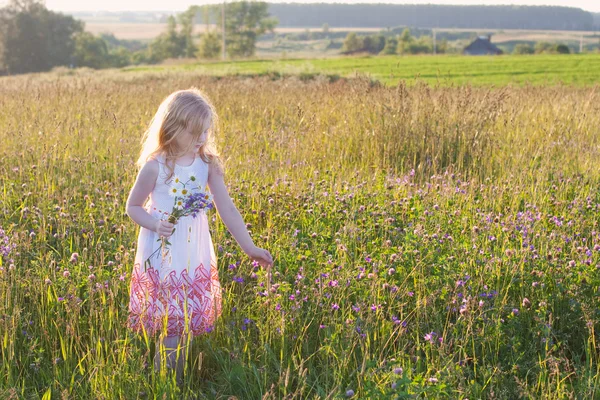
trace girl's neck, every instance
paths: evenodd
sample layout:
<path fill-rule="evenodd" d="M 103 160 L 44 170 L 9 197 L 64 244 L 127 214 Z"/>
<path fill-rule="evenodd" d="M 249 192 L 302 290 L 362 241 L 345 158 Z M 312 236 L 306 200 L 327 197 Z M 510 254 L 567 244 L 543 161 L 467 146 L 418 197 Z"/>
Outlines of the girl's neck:
<path fill-rule="evenodd" d="M 189 153 L 187 154 L 177 158 L 175 161 L 177 165 L 184 166 L 190 166 L 194 161 L 197 156 L 197 153 Z"/>

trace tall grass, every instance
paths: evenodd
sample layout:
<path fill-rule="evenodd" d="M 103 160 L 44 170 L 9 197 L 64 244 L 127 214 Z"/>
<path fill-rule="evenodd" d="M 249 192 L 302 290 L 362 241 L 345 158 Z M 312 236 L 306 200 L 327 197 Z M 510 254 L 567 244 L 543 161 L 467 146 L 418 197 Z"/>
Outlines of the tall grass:
<path fill-rule="evenodd" d="M 600 95 L 597 88 L 555 87 L 452 88 L 423 85 L 385 87 L 365 78 L 352 80 L 203 77 L 191 72 L 161 72 L 136 75 L 110 72 L 87 75 L 34 75 L 0 80 L 0 211 L 0 224 L 11 247 L 3 251 L 0 278 L 0 393 L 3 398 L 255 398 L 584 398 L 598 397 L 598 251 Z M 224 293 L 224 312 L 214 332 L 194 339 L 183 390 L 176 388 L 174 376 L 153 374 L 154 338 L 134 335 L 125 329 L 129 285 L 138 227 L 124 214 L 124 203 L 133 181 L 141 134 L 160 101 L 172 91 L 194 85 L 205 91 L 215 103 L 221 119 L 217 141 L 225 159 L 227 186 L 257 245 L 269 249 L 276 259 L 271 292 L 267 292 L 265 271 L 250 264 L 215 213 L 210 219 Z"/>

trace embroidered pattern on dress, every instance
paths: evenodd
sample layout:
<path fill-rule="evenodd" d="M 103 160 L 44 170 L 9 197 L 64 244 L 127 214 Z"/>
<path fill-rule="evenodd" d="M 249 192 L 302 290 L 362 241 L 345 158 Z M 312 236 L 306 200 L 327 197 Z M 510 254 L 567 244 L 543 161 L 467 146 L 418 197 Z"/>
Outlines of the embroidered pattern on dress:
<path fill-rule="evenodd" d="M 199 335 L 211 331 L 222 312 L 222 292 L 218 277 L 217 266 L 211 261 L 210 277 L 202 263 L 194 270 L 194 279 L 184 269 L 178 278 L 175 271 L 171 271 L 161 282 L 158 270 L 150 268 L 145 272 L 136 264 L 131 279 L 129 315 L 128 322 L 129 327 L 138 333 L 143 329 L 150 335 L 160 332 L 166 315 L 167 323 L 167 335 L 181 335 L 185 332 L 186 318 L 188 322 L 189 330 L 194 335 Z"/>

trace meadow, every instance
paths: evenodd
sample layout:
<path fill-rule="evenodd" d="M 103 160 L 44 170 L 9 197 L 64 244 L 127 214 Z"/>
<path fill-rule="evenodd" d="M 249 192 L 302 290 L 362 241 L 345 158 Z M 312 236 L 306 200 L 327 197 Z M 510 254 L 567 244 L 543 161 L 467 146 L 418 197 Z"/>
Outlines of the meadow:
<path fill-rule="evenodd" d="M 214 62 L 192 62 L 176 65 L 138 66 L 124 68 L 126 72 L 138 73 L 146 71 L 157 72 L 178 70 L 195 72 L 213 76 L 240 75 L 267 75 L 277 77 L 281 75 L 291 75 L 311 78 L 320 74 L 329 75 L 333 80 L 337 77 L 354 77 L 358 74 L 363 74 L 388 86 L 396 86 L 401 80 L 411 85 L 421 81 L 432 85 L 451 86 L 462 85 L 481 86 L 534 85 L 538 86 L 563 84 L 578 86 L 590 86 L 600 81 L 600 54 L 572 54 L 568 55 L 525 55 L 483 56 L 471 57 L 459 55 L 387 56 L 335 57 L 308 59 L 264 59 L 258 60 Z"/>
<path fill-rule="evenodd" d="M 0 78 L 0 264 L 0 398 L 129 399 L 342 399 L 422 398 L 433 399 L 598 398 L 600 382 L 596 328 L 600 328 L 600 232 L 598 225 L 600 206 L 600 93 L 597 85 L 446 85 L 425 79 L 384 86 L 364 76 L 348 79 L 257 76 L 204 76 L 207 67 L 189 66 L 164 69 L 41 74 Z M 125 213 L 125 201 L 135 178 L 140 137 L 161 100 L 174 89 L 198 86 L 213 100 L 221 118 L 216 138 L 226 167 L 226 184 L 257 246 L 267 248 L 276 259 L 269 290 L 266 271 L 251 264 L 215 212 L 209 217 L 224 294 L 223 314 L 212 333 L 194 338 L 183 389 L 177 388 L 173 374 L 152 374 L 153 339 L 126 330 L 129 286 L 138 228 Z M 569 56 L 547 68 L 573 69 L 577 60 L 582 75 L 567 81 L 593 82 L 595 72 L 589 66 L 600 58 Z M 492 74 L 497 84 L 514 75 L 501 69 Z M 406 64 L 415 65 L 433 59 L 417 57 Z M 357 58 L 356 64 L 381 61 Z M 239 63 L 239 69 L 249 69 L 252 63 Z"/>

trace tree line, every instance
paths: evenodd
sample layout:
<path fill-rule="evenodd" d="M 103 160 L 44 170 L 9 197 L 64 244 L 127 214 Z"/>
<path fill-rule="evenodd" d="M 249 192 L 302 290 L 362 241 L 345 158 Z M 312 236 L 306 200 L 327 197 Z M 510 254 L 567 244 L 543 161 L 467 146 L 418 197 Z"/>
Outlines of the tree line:
<path fill-rule="evenodd" d="M 85 23 L 70 16 L 48 10 L 42 0 L 11 0 L 8 5 L 0 9 L 0 74 L 14 74 L 47 71 L 57 66 L 87 67 L 96 68 L 121 67 L 132 64 L 156 63 L 169 58 L 190 57 L 217 58 L 222 52 L 222 28 L 221 5 L 193 6 L 183 13 L 168 18 L 166 30 L 146 46 L 136 41 L 120 41 L 112 35 L 96 36 L 84 30 Z M 268 14 L 267 3 L 245 0 L 226 4 L 225 10 L 225 49 L 230 58 L 254 56 L 258 36 L 275 28 L 277 21 Z M 203 16 L 204 22 L 216 24 L 216 28 L 203 32 L 198 39 L 192 32 L 198 14 Z"/>
<path fill-rule="evenodd" d="M 332 12 L 326 9 L 323 4 L 316 5 L 312 4 L 302 4 L 297 8 L 291 7 L 287 4 L 279 4 L 268 3 L 268 12 L 281 21 L 280 26 L 302 26 L 317 27 L 322 25 L 320 21 L 325 20 L 333 27 L 345 27 L 350 26 L 346 20 L 337 17 L 338 12 L 334 13 L 335 19 L 321 17 L 319 13 L 323 11 Z M 116 19 L 120 22 L 143 22 L 166 23 L 169 15 L 150 12 L 137 11 L 139 12 L 77 12 L 72 14 L 77 18 L 84 19 L 93 16 L 100 19 L 105 18 L 112 20 Z M 377 27 L 394 26 L 398 25 L 415 26 L 407 23 L 403 24 L 399 18 L 412 18 L 404 14 L 405 8 L 394 6 L 388 9 L 373 9 L 374 4 L 370 4 L 366 14 L 371 16 L 372 10 L 376 12 Z M 539 16 L 534 8 L 530 9 L 526 6 L 520 7 L 516 10 L 510 11 L 513 6 L 502 6 L 506 12 L 526 14 L 530 18 L 523 18 L 525 22 L 539 27 L 539 21 L 534 21 L 545 16 Z M 452 20 L 457 18 L 450 16 L 450 20 L 446 19 L 445 9 L 439 9 L 440 6 L 433 6 L 437 8 L 441 17 L 433 18 L 428 16 L 423 9 L 416 9 L 422 19 L 433 19 L 436 23 L 441 21 L 453 25 L 457 25 Z M 353 4 L 349 7 L 347 12 L 358 13 L 359 17 L 354 19 L 359 23 L 353 27 L 365 27 L 364 15 L 359 14 L 365 10 L 364 5 Z M 591 13 L 593 20 L 592 30 L 600 30 L 600 13 Z M 479 15 L 492 15 L 498 9 L 483 9 L 484 6 L 475 6 L 480 8 Z M 496 22 L 504 24 L 513 23 L 512 19 L 506 19 Z M 555 17 L 554 21 L 562 22 L 564 15 Z M 474 22 L 460 18 L 461 24 Z M 450 13 L 455 14 L 464 11 L 453 9 Z M 382 25 L 378 21 L 387 21 L 387 25 Z M 557 12 L 563 13 L 562 6 Z M 576 13 L 586 18 L 586 14 Z M 562 29 L 559 25 L 555 29 Z M 391 15 L 386 12 L 393 11 Z M 302 20 L 298 19 L 302 14 Z M 435 27 L 431 23 L 429 27 Z M 477 29 L 482 28 L 477 25 Z M 586 19 L 581 21 L 585 23 Z"/>
<path fill-rule="evenodd" d="M 386 27 L 405 26 L 427 28 L 497 29 L 575 30 L 587 30 L 600 29 L 600 22 L 598 16 L 578 8 L 551 6 L 516 6 L 510 5 L 488 6 L 440 5 L 428 4 L 423 5 L 397 4 L 344 4 L 322 3 L 307 4 L 295 3 L 269 3 L 268 8 L 270 13 L 279 20 L 280 26 L 293 27 L 319 27 L 326 23 L 331 27 Z"/>
<path fill-rule="evenodd" d="M 410 29 L 405 28 L 400 35 L 386 35 L 382 34 L 359 36 L 354 32 L 350 32 L 345 39 L 342 48 L 342 54 L 348 54 L 366 52 L 373 54 L 391 55 L 396 54 L 431 54 L 434 50 L 433 37 L 424 35 L 417 37 L 413 36 Z M 435 53 L 442 54 L 448 52 L 448 40 L 442 39 L 435 45 Z"/>
<path fill-rule="evenodd" d="M 394 34 L 395 29 L 372 35 L 359 35 L 355 32 L 351 32 L 346 35 L 341 50 L 342 54 L 367 53 L 381 55 L 433 54 L 435 45 L 435 54 L 454 53 L 462 53 L 463 47 L 456 47 L 450 48 L 447 38 L 440 34 L 434 46 L 433 37 L 430 31 L 428 32 L 421 29 L 416 29 L 417 35 L 413 35 L 410 28 L 404 28 L 401 34 Z M 511 53 L 520 55 L 527 54 L 568 54 L 572 52 L 571 48 L 567 45 L 563 43 L 553 43 L 542 41 L 532 43 L 519 43 L 514 46 Z M 475 38 L 477 36 L 472 36 L 471 40 Z"/>

